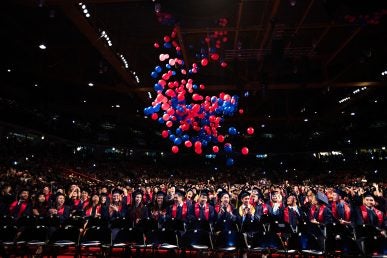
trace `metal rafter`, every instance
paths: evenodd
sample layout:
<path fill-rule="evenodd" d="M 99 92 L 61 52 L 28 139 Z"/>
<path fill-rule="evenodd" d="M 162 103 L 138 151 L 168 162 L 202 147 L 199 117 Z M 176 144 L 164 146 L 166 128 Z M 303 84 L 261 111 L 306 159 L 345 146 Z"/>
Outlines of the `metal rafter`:
<path fill-rule="evenodd" d="M 299 31 L 306 18 L 309 13 L 310 10 L 314 3 L 314 0 L 310 0 L 308 5 L 303 14 L 302 17 L 299 22 L 294 31 L 293 35 L 297 35 L 297 34 Z M 289 49 L 290 48 L 292 44 L 292 40 L 290 40 L 287 45 L 285 49 Z"/>
<path fill-rule="evenodd" d="M 362 27 L 358 27 L 357 29 L 353 31 L 351 35 L 339 46 L 336 50 L 328 59 L 326 63 L 326 66 L 328 66 L 337 56 L 352 40 L 362 29 Z"/>
<path fill-rule="evenodd" d="M 238 10 L 237 17 L 236 28 L 234 40 L 234 45 L 233 49 L 236 50 L 238 45 L 239 31 L 241 18 L 242 16 L 243 4 L 243 0 L 240 0 L 238 4 Z"/>

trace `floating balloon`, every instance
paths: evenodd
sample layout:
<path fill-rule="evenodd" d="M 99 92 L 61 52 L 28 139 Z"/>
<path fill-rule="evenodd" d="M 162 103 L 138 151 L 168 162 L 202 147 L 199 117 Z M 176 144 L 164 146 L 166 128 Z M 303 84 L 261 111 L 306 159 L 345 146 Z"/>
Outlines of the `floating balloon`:
<path fill-rule="evenodd" d="M 172 146 L 172 148 L 171 149 L 174 154 L 178 153 L 179 151 L 179 150 L 178 146 Z"/>
<path fill-rule="evenodd" d="M 228 158 L 226 161 L 226 165 L 229 166 L 233 166 L 234 164 L 234 159 L 232 158 Z"/>
<path fill-rule="evenodd" d="M 236 135 L 237 133 L 237 131 L 235 127 L 230 127 L 228 130 L 229 134 L 232 135 Z"/>
<path fill-rule="evenodd" d="M 243 155 L 247 155 L 249 153 L 249 149 L 247 147 L 243 147 L 241 150 L 241 151 Z"/>
<path fill-rule="evenodd" d="M 247 129 L 247 133 L 250 135 L 254 134 L 254 128 L 252 127 L 248 127 Z"/>
<path fill-rule="evenodd" d="M 243 109 L 238 109 L 238 103 L 239 97 L 222 92 L 213 96 L 207 96 L 200 92 L 206 88 L 204 83 L 197 82 L 190 78 L 190 74 L 198 73 L 211 62 L 219 62 L 222 68 L 226 67 L 227 63 L 223 61 L 219 50 L 227 37 L 227 31 L 218 30 L 207 36 L 203 42 L 206 46 L 201 46 L 200 53 L 195 54 L 198 60 L 190 65 L 186 64 L 181 57 L 180 48 L 178 41 L 174 39 L 176 36 L 176 31 L 164 36 L 162 44 L 155 43 L 153 47 L 163 49 L 165 53 L 160 53 L 158 57 L 160 62 L 150 74 L 155 81 L 154 85 L 155 97 L 152 101 L 151 106 L 144 108 L 144 114 L 156 121 L 166 128 L 161 134 L 163 138 L 168 138 L 172 145 L 172 153 L 179 153 L 179 145 L 188 148 L 194 147 L 193 151 L 200 156 L 207 148 L 212 148 L 213 153 L 218 153 L 221 148 L 218 146 L 225 141 L 224 133 L 231 135 L 238 135 L 236 127 L 230 126 L 226 132 L 222 131 L 222 124 L 227 117 L 243 113 Z M 232 156 L 233 148 L 231 143 L 225 143 L 222 149 Z M 220 26 L 225 26 L 228 21 L 224 18 L 218 21 Z M 228 165 L 233 164 L 234 160 L 230 157 L 227 161 Z M 193 45 L 188 48 L 194 49 Z"/>
<path fill-rule="evenodd" d="M 167 130 L 163 130 L 161 135 L 162 135 L 163 138 L 167 138 L 169 134 Z"/>

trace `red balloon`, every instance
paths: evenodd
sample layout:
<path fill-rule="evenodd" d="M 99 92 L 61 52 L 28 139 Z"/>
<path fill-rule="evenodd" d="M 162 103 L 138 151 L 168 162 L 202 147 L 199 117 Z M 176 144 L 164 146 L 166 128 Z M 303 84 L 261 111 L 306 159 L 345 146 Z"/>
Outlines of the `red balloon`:
<path fill-rule="evenodd" d="M 247 147 L 243 147 L 241 151 L 243 155 L 247 155 L 249 153 L 249 149 Z"/>
<path fill-rule="evenodd" d="M 220 135 L 217 137 L 218 141 L 219 142 L 224 142 L 224 136 L 222 135 Z"/>
<path fill-rule="evenodd" d="M 167 138 L 169 134 L 167 130 L 163 130 L 161 134 L 163 138 Z"/>
<path fill-rule="evenodd" d="M 155 120 L 159 118 L 158 117 L 157 113 L 153 113 L 151 117 L 153 119 L 151 120 Z"/>
<path fill-rule="evenodd" d="M 168 36 L 164 36 L 164 42 L 169 42 L 170 41 L 170 37 Z"/>
<path fill-rule="evenodd" d="M 195 145 L 195 149 L 201 148 L 202 147 L 202 143 L 200 141 L 196 141 L 194 147 Z"/>
<path fill-rule="evenodd" d="M 243 114 L 244 112 L 244 110 L 243 109 L 239 109 L 239 114 Z"/>
<path fill-rule="evenodd" d="M 192 99 L 195 101 L 199 101 L 203 100 L 203 96 L 200 95 L 195 93 L 195 94 L 192 95 Z"/>
<path fill-rule="evenodd" d="M 172 127 L 173 124 L 172 121 L 167 121 L 166 124 L 167 127 Z"/>
<path fill-rule="evenodd" d="M 247 129 L 247 133 L 250 135 L 254 134 L 254 128 L 252 127 L 248 127 Z"/>
<path fill-rule="evenodd" d="M 178 153 L 179 151 L 179 150 L 178 146 L 172 146 L 172 148 L 171 149 L 174 154 Z"/>
<path fill-rule="evenodd" d="M 208 62 L 208 59 L 204 58 L 201 60 L 201 65 L 203 66 L 207 66 Z"/>
<path fill-rule="evenodd" d="M 219 58 L 219 54 L 215 53 L 211 54 L 211 59 L 215 61 L 217 61 Z"/>
<path fill-rule="evenodd" d="M 159 48 L 159 44 L 156 42 L 155 41 L 154 46 L 155 48 Z"/>
<path fill-rule="evenodd" d="M 195 153 L 199 155 L 202 154 L 202 149 L 200 148 L 195 148 Z"/>
<path fill-rule="evenodd" d="M 227 67 L 227 63 L 226 62 L 222 62 L 221 65 L 222 68 L 226 68 Z"/>
<path fill-rule="evenodd" d="M 193 147 L 192 146 L 192 142 L 188 140 L 186 141 L 184 142 L 186 143 L 184 143 L 187 148 Z"/>
<path fill-rule="evenodd" d="M 215 146 L 212 147 L 214 153 L 218 153 L 219 151 L 219 147 L 215 145 Z"/>
<path fill-rule="evenodd" d="M 170 116 L 169 114 L 164 114 L 162 117 L 164 121 L 165 121 L 169 120 Z"/>
<path fill-rule="evenodd" d="M 171 106 L 167 111 L 167 114 L 172 115 L 176 112 L 175 111 Z"/>

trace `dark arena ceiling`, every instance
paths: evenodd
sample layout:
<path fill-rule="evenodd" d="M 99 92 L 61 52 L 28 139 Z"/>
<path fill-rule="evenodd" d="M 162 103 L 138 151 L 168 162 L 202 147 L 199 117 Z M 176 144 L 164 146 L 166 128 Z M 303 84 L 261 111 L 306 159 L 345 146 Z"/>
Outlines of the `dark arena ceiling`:
<path fill-rule="evenodd" d="M 207 86 L 203 95 L 217 95 L 223 91 L 240 96 L 239 107 L 244 109 L 244 114 L 226 119 L 221 131 L 232 125 L 243 130 L 248 126 L 255 127 L 255 134 L 234 139 L 235 146 L 249 145 L 250 153 L 288 153 L 377 148 L 387 145 L 387 105 L 386 101 L 387 71 L 387 1 L 373 0 L 194 0 L 93 0 L 3 0 L 0 12 L 1 29 L 0 96 L 0 122 L 4 129 L 15 128 L 77 144 L 115 146 L 147 151 L 164 151 L 170 153 L 171 143 L 161 137 L 162 125 L 144 116 L 144 108 L 150 105 L 155 95 L 151 73 L 159 63 L 160 50 L 153 47 L 155 42 L 162 44 L 164 35 L 169 35 L 177 27 L 177 36 L 186 64 L 200 63 L 203 51 L 208 49 L 205 38 L 220 32 L 225 39 L 218 51 L 221 60 L 229 65 L 223 69 L 218 63 L 212 62 L 191 77 Z"/>

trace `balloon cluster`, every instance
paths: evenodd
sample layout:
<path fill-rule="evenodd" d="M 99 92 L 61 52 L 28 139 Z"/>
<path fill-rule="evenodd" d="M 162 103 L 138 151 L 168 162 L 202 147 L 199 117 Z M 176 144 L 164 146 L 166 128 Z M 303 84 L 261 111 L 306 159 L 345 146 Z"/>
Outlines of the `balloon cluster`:
<path fill-rule="evenodd" d="M 383 17 L 383 16 L 387 15 L 387 9 L 382 9 L 384 10 L 377 11 L 373 13 L 369 14 L 359 15 L 349 15 L 351 14 L 345 15 L 344 20 L 349 23 L 356 23 L 366 25 L 378 25 Z"/>
<path fill-rule="evenodd" d="M 212 33 L 207 35 L 204 39 L 202 46 L 199 53 L 196 53 L 196 58 L 201 59 L 201 66 L 208 66 L 209 61 L 218 62 L 222 68 L 226 68 L 228 64 L 224 61 L 223 61 L 218 53 L 224 43 L 228 42 L 228 34 L 227 30 L 221 29 L 222 30 L 217 30 Z M 221 27 L 225 27 L 228 22 L 227 18 L 220 18 L 217 23 Z"/>
<path fill-rule="evenodd" d="M 228 155 L 234 151 L 231 142 L 225 142 L 226 136 L 218 131 L 225 117 L 232 116 L 236 113 L 243 114 L 243 109 L 238 109 L 238 103 L 239 97 L 222 92 L 215 96 L 205 96 L 200 92 L 205 89 L 205 84 L 200 84 L 189 78 L 189 74 L 197 73 L 201 68 L 207 65 L 209 61 L 207 58 L 203 58 L 199 64 L 193 63 L 190 67 L 186 65 L 181 56 L 181 49 L 176 39 L 176 29 L 174 29 L 171 34 L 164 36 L 162 44 L 154 43 L 154 48 L 161 49 L 165 52 L 159 55 L 160 64 L 156 66 L 150 75 L 157 81 L 154 85 L 156 96 L 149 107 L 144 108 L 144 114 L 154 120 L 167 127 L 161 132 L 162 138 L 168 138 L 172 143 L 171 151 L 175 154 L 179 152 L 182 147 L 188 148 L 192 148 L 197 155 L 202 154 L 204 148 L 212 146 L 212 153 L 219 153 L 223 144 L 223 149 Z M 231 127 L 227 130 L 229 135 L 237 135 L 239 133 L 235 127 Z M 219 58 L 219 53 L 213 52 L 210 60 L 216 62 Z M 225 163 L 229 166 L 234 165 L 234 160 L 229 157 Z M 240 152 L 244 155 L 248 155 L 249 151 L 247 147 L 243 147 Z M 254 129 L 250 126 L 247 130 L 247 134 L 254 134 Z"/>

